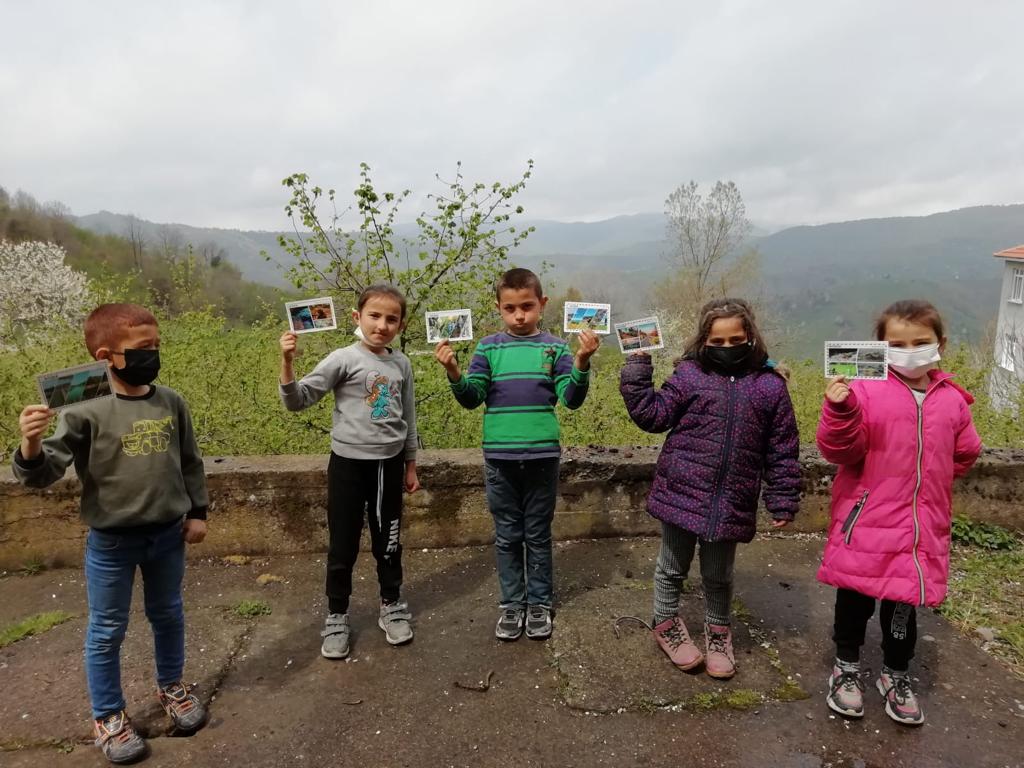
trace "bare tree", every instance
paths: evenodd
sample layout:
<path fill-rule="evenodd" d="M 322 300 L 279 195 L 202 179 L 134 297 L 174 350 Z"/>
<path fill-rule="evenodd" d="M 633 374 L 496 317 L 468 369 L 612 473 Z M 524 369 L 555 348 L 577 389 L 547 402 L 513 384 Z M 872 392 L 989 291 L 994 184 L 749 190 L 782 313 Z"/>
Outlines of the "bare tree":
<path fill-rule="evenodd" d="M 668 257 L 675 271 L 654 289 L 654 298 L 667 329 L 682 337 L 692 332 L 694 319 L 698 309 L 708 300 L 717 296 L 725 296 L 753 289 L 759 272 L 759 257 L 756 249 L 742 250 L 751 230 L 740 191 L 734 183 L 718 181 L 706 196 L 701 193 L 696 182 L 690 181 L 671 193 L 665 203 L 670 251 Z"/>
<path fill-rule="evenodd" d="M 164 224 L 159 226 L 157 230 L 158 243 L 162 257 L 169 261 L 175 261 L 184 249 L 184 242 L 180 231 L 174 227 Z"/>
<path fill-rule="evenodd" d="M 670 194 L 665 203 L 670 242 L 673 247 L 672 259 L 687 273 L 699 298 L 704 299 L 712 282 L 721 276 L 716 274 L 725 259 L 736 252 L 749 235 L 751 227 L 740 192 L 733 182 L 716 182 L 710 193 L 705 197 L 699 192 L 697 182 L 692 181 L 682 185 Z"/>
<path fill-rule="evenodd" d="M 125 233 L 125 238 L 129 241 L 135 266 L 136 271 L 142 273 L 142 262 L 146 241 L 140 220 L 134 215 L 128 215 Z"/>

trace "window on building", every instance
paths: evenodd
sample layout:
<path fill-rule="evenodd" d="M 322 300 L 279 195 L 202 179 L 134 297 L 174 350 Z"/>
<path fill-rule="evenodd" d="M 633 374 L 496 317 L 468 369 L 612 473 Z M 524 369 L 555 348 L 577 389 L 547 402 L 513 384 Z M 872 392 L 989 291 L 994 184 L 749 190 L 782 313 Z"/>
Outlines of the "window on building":
<path fill-rule="evenodd" d="M 1018 341 L 1015 334 L 1011 333 L 1007 333 L 1002 340 L 999 359 L 999 365 L 1004 369 L 1011 373 L 1016 373 L 1016 368 L 1015 359 L 1018 355 L 1017 349 L 1018 345 Z"/>
<path fill-rule="evenodd" d="M 1018 268 L 1014 267 L 1012 271 L 1009 301 L 1020 304 L 1024 303 L 1024 268 Z"/>

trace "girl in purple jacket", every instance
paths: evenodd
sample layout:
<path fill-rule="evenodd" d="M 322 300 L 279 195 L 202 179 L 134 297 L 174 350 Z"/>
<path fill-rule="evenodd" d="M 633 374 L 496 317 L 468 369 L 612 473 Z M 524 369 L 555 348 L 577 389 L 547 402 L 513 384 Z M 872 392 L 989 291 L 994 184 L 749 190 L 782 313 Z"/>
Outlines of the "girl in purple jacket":
<path fill-rule="evenodd" d="M 662 543 L 655 571 L 654 638 L 678 669 L 693 670 L 705 660 L 678 614 L 679 598 L 698 544 L 705 601 L 706 673 L 722 680 L 736 673 L 730 626 L 734 559 L 737 542 L 749 542 L 755 534 L 759 494 L 764 481 L 764 501 L 776 529 L 785 526 L 797 512 L 801 484 L 798 430 L 785 379 L 774 369 L 748 303 L 739 299 L 718 299 L 707 303 L 700 312 L 698 330 L 672 375 L 658 391 L 653 388 L 651 357 L 643 353 L 631 355 L 622 369 L 620 390 L 631 418 L 641 428 L 651 433 L 669 432 L 660 455 L 647 504 L 648 512 L 662 522 Z"/>

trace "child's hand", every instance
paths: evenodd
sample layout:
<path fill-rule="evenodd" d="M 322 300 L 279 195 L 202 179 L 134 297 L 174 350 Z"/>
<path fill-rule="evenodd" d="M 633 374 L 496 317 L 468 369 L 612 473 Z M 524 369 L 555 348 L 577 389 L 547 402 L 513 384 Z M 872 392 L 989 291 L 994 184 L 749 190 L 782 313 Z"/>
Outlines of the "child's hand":
<path fill-rule="evenodd" d="M 850 395 L 850 389 L 845 377 L 840 376 L 832 379 L 827 388 L 825 394 L 826 398 L 831 402 L 836 404 L 843 403 Z"/>
<path fill-rule="evenodd" d="M 582 371 L 589 369 L 589 361 L 592 356 L 600 346 L 600 340 L 597 334 L 590 330 L 584 330 L 579 335 L 579 347 L 576 353 L 575 360 L 577 369 Z"/>
<path fill-rule="evenodd" d="M 287 331 L 281 336 L 279 341 L 283 359 L 288 362 L 292 362 L 299 353 L 297 349 L 297 335 L 291 331 Z"/>
<path fill-rule="evenodd" d="M 415 460 L 406 462 L 405 471 L 404 487 L 406 492 L 411 494 L 417 491 L 421 488 L 418 478 Z"/>
<path fill-rule="evenodd" d="M 461 378 L 461 374 L 454 350 L 452 349 L 449 341 L 446 340 L 439 342 L 435 349 L 435 358 L 446 370 L 448 377 L 452 382 L 457 381 Z"/>
<path fill-rule="evenodd" d="M 773 529 L 781 529 L 787 526 L 790 520 L 786 519 L 774 519 L 770 522 Z"/>
<path fill-rule="evenodd" d="M 42 437 L 48 429 L 55 412 L 44 405 L 29 405 L 23 409 L 19 417 L 19 426 L 22 438 L 21 447 L 22 457 L 26 459 L 35 459 L 41 451 Z"/>
<path fill-rule="evenodd" d="M 191 544 L 201 543 L 205 538 L 207 531 L 207 524 L 205 520 L 199 519 L 185 519 L 183 526 L 183 538 L 186 543 Z"/>

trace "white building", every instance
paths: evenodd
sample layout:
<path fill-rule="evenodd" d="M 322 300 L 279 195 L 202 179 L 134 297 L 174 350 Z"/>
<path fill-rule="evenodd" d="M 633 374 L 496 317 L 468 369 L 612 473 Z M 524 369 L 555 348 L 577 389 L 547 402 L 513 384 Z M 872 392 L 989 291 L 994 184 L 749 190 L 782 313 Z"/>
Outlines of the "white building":
<path fill-rule="evenodd" d="M 999 407 L 1006 407 L 1018 401 L 1024 382 L 1024 244 L 995 253 L 994 257 L 1004 259 L 1004 270 L 995 339 L 995 364 L 991 382 L 993 403 Z"/>

